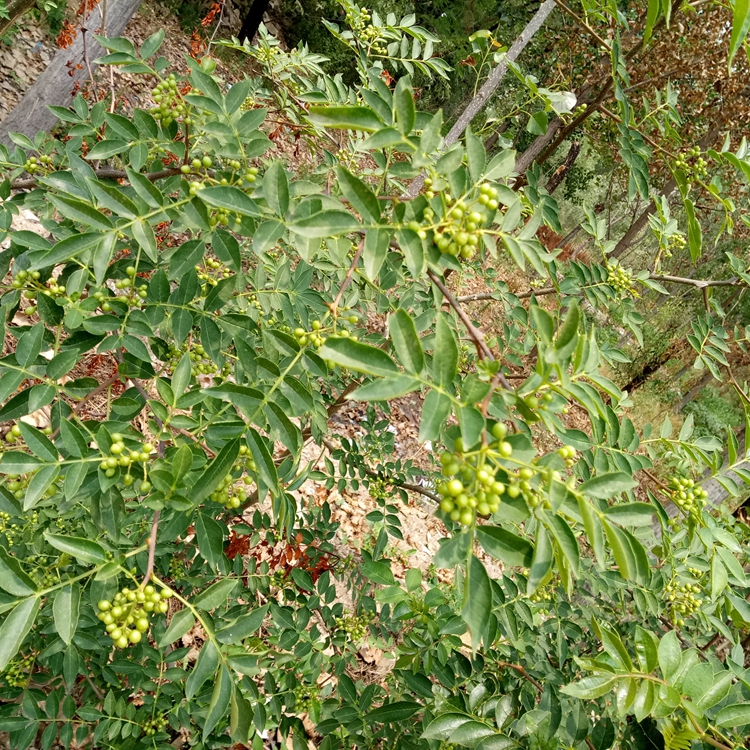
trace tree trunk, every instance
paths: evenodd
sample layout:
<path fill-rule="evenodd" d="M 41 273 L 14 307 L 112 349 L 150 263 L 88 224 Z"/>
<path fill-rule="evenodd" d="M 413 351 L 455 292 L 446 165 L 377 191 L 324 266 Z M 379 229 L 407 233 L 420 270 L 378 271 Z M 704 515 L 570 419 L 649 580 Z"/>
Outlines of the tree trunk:
<path fill-rule="evenodd" d="M 36 4 L 36 0 L 7 0 L 6 6 L 6 10 L 8 14 L 8 18 L 0 19 L 0 36 L 4 35 L 16 22 L 22 16 Z"/>
<path fill-rule="evenodd" d="M 241 43 L 247 40 L 251 43 L 258 31 L 259 27 L 263 20 L 264 15 L 270 3 L 270 0 L 254 0 L 244 19 L 238 37 Z"/>
<path fill-rule="evenodd" d="M 92 36 L 98 30 L 99 16 L 96 12 L 88 21 L 88 31 L 79 28 L 72 46 L 58 51 L 50 64 L 26 93 L 19 103 L 0 124 L 0 143 L 10 146 L 12 143 L 7 134 L 11 132 L 21 133 L 33 139 L 37 132 L 51 130 L 58 122 L 57 117 L 49 111 L 48 105 L 69 106 L 75 95 L 76 83 L 83 84 L 89 76 L 84 55 L 84 45 L 92 70 L 96 67 L 95 59 L 105 52 Z M 140 0 L 108 0 L 107 19 L 107 33 L 109 37 L 120 36 L 140 4 Z"/>
<path fill-rule="evenodd" d="M 520 175 L 513 186 L 515 190 L 526 184 L 525 173 L 534 161 L 540 164 L 544 163 L 579 126 L 594 113 L 609 95 L 614 86 L 614 80 L 611 73 L 609 56 L 605 56 L 602 62 L 603 74 L 583 85 L 576 95 L 579 104 L 586 104 L 587 108 L 566 125 L 557 116 L 549 122 L 545 133 L 537 137 L 523 153 L 517 157 L 515 170 Z M 643 43 L 639 41 L 623 57 L 627 64 L 643 50 Z M 664 16 L 653 26 L 652 39 L 665 23 Z M 673 0 L 672 7 L 674 13 L 677 9 L 681 0 Z M 597 88 L 599 92 L 594 96 L 590 96 Z"/>
<path fill-rule="evenodd" d="M 515 61 L 533 37 L 543 25 L 556 6 L 555 0 L 544 0 L 532 18 L 514 42 L 503 59 L 493 70 L 478 92 L 461 114 L 445 138 L 444 148 L 449 147 L 459 139 L 473 119 L 485 105 L 492 94 L 496 91 L 506 74 L 510 63 Z M 419 193 L 423 185 L 426 175 L 424 173 L 411 182 L 407 195 L 413 198 Z"/>
<path fill-rule="evenodd" d="M 563 163 L 552 173 L 545 186 L 546 191 L 551 194 L 555 191 L 567 176 L 581 152 L 582 144 L 580 141 L 573 141 Z"/>

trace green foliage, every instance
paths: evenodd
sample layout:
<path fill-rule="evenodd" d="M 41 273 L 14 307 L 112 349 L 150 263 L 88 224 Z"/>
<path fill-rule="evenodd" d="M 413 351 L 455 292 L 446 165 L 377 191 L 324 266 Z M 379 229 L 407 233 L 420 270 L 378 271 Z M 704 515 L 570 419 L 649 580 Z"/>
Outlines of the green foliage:
<path fill-rule="evenodd" d="M 253 53 L 263 75 L 227 87 L 206 59 L 180 81 L 157 56 L 163 33 L 136 49 L 127 39 L 106 40 L 105 64 L 156 78 L 153 108 L 124 115 L 77 97 L 70 109 L 56 108 L 69 139 L 13 135 L 14 149 L 0 148 L 4 273 L 0 318 L 10 349 L 0 360 L 0 411 L 5 449 L 0 458 L 0 727 L 15 748 L 81 745 L 130 749 L 164 747 L 181 737 L 193 747 L 262 746 L 269 732 L 304 748 L 307 716 L 323 749 L 390 746 L 431 750 L 443 743 L 470 748 L 642 747 L 648 741 L 668 747 L 742 747 L 750 720 L 743 644 L 750 626 L 747 526 L 714 513 L 699 482 L 707 470 L 735 494 L 750 480 L 738 442 L 730 436 L 726 468 L 721 441 L 694 434 L 691 419 L 673 436 L 671 422 L 639 434 L 626 412 L 631 401 L 605 373 L 621 353 L 598 342 L 596 316 L 615 307 L 638 340 L 644 321 L 632 302 L 639 289 L 663 290 L 651 273 L 606 261 L 611 244 L 601 220 L 589 210 L 586 227 L 604 262 L 564 264 L 535 238 L 541 225 L 559 230 L 558 208 L 531 169 L 524 189 L 514 189 L 514 152 L 505 148 L 489 159 L 474 133 L 445 149 L 442 115 L 418 110 L 409 76 L 387 86 L 366 13 L 349 5 L 353 30 L 331 29 L 357 52 L 358 87 L 327 75 L 307 53 L 278 53 L 267 34 Z M 427 571 L 393 564 L 390 542 L 403 536 L 399 505 L 409 488 L 433 500 L 446 533 Z M 408 394 L 422 399 L 420 439 L 440 448 L 439 468 L 428 472 L 397 455 L 387 403 Z M 367 488 L 375 500 L 371 538 L 356 556 L 342 547 L 330 504 L 314 485 L 342 493 Z M 407 16 L 378 27 L 405 67 L 438 76 L 445 70 L 425 49 L 430 37 Z M 274 155 L 263 127 L 271 105 L 321 157 L 306 173 Z M 745 341 L 708 310 L 690 335 L 702 363 L 722 376 L 725 340 Z M 489 343 L 458 300 L 463 284 L 480 279 L 489 284 L 499 332 Z M 359 651 L 366 642 L 390 653 L 395 666 L 380 684 L 352 678 Z M 501 258 L 544 285 L 553 302 L 514 295 L 491 267 Z M 337 435 L 333 417 L 346 399 L 368 403 L 358 438 Z M 635 129 L 621 131 L 636 194 L 648 159 Z M 21 206 L 38 212 L 48 237 L 10 228 Z M 671 471 L 658 495 L 639 484 L 641 470 Z M 426 189 L 409 201 L 405 185 L 424 171 Z M 572 407 L 586 416 L 586 432 L 566 420 Z M 720 636 L 728 645 L 723 662 L 708 649 Z M 98 382 L 86 367 L 94 360 L 110 369 Z M 741 149 L 726 160 L 750 170 Z M 552 101 L 533 81 L 532 95 Z"/>

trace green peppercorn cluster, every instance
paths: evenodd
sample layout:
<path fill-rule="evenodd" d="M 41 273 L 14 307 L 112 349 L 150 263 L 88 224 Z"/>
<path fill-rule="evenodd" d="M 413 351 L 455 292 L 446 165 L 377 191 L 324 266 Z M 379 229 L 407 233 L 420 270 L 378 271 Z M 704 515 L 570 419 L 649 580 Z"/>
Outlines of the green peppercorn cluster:
<path fill-rule="evenodd" d="M 52 157 L 47 155 L 41 155 L 39 158 L 32 156 L 25 161 L 23 166 L 26 172 L 33 176 L 34 175 L 41 172 L 45 172 L 52 167 L 54 161 Z"/>
<path fill-rule="evenodd" d="M 542 606 L 552 601 L 553 597 L 554 587 L 548 584 L 539 588 L 529 596 L 529 600 L 533 603 Z"/>
<path fill-rule="evenodd" d="M 317 684 L 308 684 L 300 683 L 294 688 L 295 704 L 294 710 L 297 714 L 304 713 L 309 713 L 313 707 L 314 703 L 319 702 L 320 696 L 320 690 Z"/>
<path fill-rule="evenodd" d="M 187 566 L 184 559 L 178 555 L 171 555 L 169 563 L 169 578 L 176 581 L 184 577 L 187 573 Z"/>
<path fill-rule="evenodd" d="M 164 717 L 158 716 L 160 717 L 149 718 L 145 720 L 141 726 L 144 733 L 148 736 L 153 736 L 164 731 L 167 725 L 167 721 Z"/>
<path fill-rule="evenodd" d="M 370 52 L 381 55 L 387 55 L 387 47 L 381 42 L 382 30 L 372 24 L 372 14 L 370 10 L 364 7 L 360 8 L 353 6 L 347 10 L 346 17 L 346 23 L 360 40 L 370 48 Z"/>
<path fill-rule="evenodd" d="M 335 619 L 336 630 L 345 632 L 350 640 L 354 642 L 362 641 L 367 635 L 368 631 L 368 627 L 374 618 L 372 612 L 364 612 L 359 615 L 352 613 L 346 612 L 340 617 Z"/>
<path fill-rule="evenodd" d="M 196 264 L 195 269 L 197 273 L 199 281 L 203 282 L 202 291 L 205 296 L 208 290 L 208 286 L 216 286 L 220 279 L 231 277 L 231 271 L 224 264 L 217 260 L 210 258 L 204 258 L 203 265 Z"/>
<path fill-rule="evenodd" d="M 174 121 L 181 117 L 186 125 L 190 125 L 193 121 L 190 115 L 190 105 L 184 101 L 178 89 L 177 80 L 175 74 L 170 74 L 166 79 L 162 81 L 151 91 L 155 104 L 150 110 L 151 115 L 165 127 L 169 126 Z"/>
<path fill-rule="evenodd" d="M 571 446 L 561 446 L 557 451 L 558 455 L 564 460 L 566 467 L 570 468 L 576 463 L 577 457 L 577 453 L 576 449 Z"/>
<path fill-rule="evenodd" d="M 691 516 L 697 520 L 700 518 L 702 509 L 706 506 L 708 494 L 701 486 L 696 484 L 690 477 L 672 477 L 670 480 L 670 488 L 669 497 L 676 506 L 687 516 Z M 678 525 L 677 519 L 672 519 L 673 525 Z"/>
<path fill-rule="evenodd" d="M 687 240 L 683 234 L 675 233 L 666 238 L 666 243 L 664 249 L 664 256 L 667 258 L 672 258 L 674 250 L 683 250 L 687 244 Z"/>
<path fill-rule="evenodd" d="M 246 444 L 244 444 L 239 447 L 239 455 L 230 473 L 222 480 L 217 488 L 210 496 L 211 501 L 224 505 L 226 509 L 237 509 L 247 500 L 247 493 L 244 488 L 235 486 L 241 476 L 243 485 L 251 485 L 256 481 L 250 472 L 257 473 L 257 466 Z"/>
<path fill-rule="evenodd" d="M 25 656 L 19 655 L 8 664 L 4 671 L 0 672 L 0 679 L 4 682 L 6 686 L 13 688 L 23 688 L 27 685 L 32 673 L 35 661 L 35 657 L 31 652 Z"/>
<path fill-rule="evenodd" d="M 689 567 L 688 572 L 693 576 L 693 580 L 680 582 L 677 578 L 673 578 L 666 586 L 666 597 L 669 607 L 672 622 L 677 626 L 681 627 L 685 625 L 685 618 L 694 615 L 704 603 L 704 599 L 701 595 L 706 596 L 699 579 L 704 575 L 699 570 Z"/>
<path fill-rule="evenodd" d="M 22 432 L 19 424 L 16 422 L 6 434 L 4 438 L 7 443 L 14 444 L 20 440 L 22 436 Z M 41 431 L 46 435 L 50 435 L 53 431 L 51 426 L 46 426 Z"/>
<path fill-rule="evenodd" d="M 100 464 L 100 468 L 108 478 L 114 477 L 120 467 L 126 471 L 123 477 L 123 485 L 128 486 L 133 484 L 135 478 L 130 472 L 131 466 L 136 463 L 145 464 L 151 460 L 151 455 L 155 448 L 154 444 L 149 442 L 142 443 L 139 448 L 128 449 L 124 442 L 124 435 L 115 432 L 111 436 L 112 443 L 108 454 L 102 453 L 102 460 Z M 151 483 L 145 479 L 140 484 L 139 490 L 142 494 L 151 490 Z"/>
<path fill-rule="evenodd" d="M 606 268 L 608 273 L 607 282 L 615 291 L 620 296 L 631 296 L 633 292 L 633 274 L 631 270 L 627 269 L 616 263 L 607 263 Z"/>
<path fill-rule="evenodd" d="M 682 170 L 687 175 L 688 179 L 700 179 L 704 178 L 708 175 L 707 162 L 701 155 L 701 151 L 700 147 L 696 145 L 686 152 L 679 155 L 674 164 L 675 169 Z"/>
<path fill-rule="evenodd" d="M 122 279 L 117 279 L 114 285 L 116 290 L 121 291 L 125 291 L 125 295 L 117 295 L 116 300 L 123 301 L 131 306 L 136 307 L 140 306 L 148 296 L 148 286 L 146 283 L 138 284 L 136 277 L 137 270 L 133 265 L 126 267 L 126 277 Z M 99 301 L 103 310 L 108 311 L 112 307 L 105 301 L 106 297 L 102 291 L 93 294 L 93 297 Z"/>
<path fill-rule="evenodd" d="M 496 423 L 492 429 L 492 435 L 496 442 L 491 447 L 487 446 L 473 454 L 465 454 L 462 439 L 455 440 L 453 452 L 444 452 L 440 457 L 443 476 L 452 478 L 439 484 L 437 490 L 442 499 L 440 505 L 441 509 L 454 521 L 466 526 L 473 525 L 477 514 L 486 517 L 498 511 L 501 497 L 508 489 L 504 483 L 496 479 L 495 472 L 490 463 L 491 453 L 503 458 L 509 458 L 513 452 L 512 445 L 505 440 L 507 429 L 503 423 Z"/>
<path fill-rule="evenodd" d="M 33 303 L 24 308 L 23 313 L 29 317 L 35 314 L 37 310 L 36 304 L 33 304 L 39 294 L 43 294 L 44 296 L 57 298 L 65 295 L 66 289 L 64 285 L 58 285 L 53 278 L 48 279 L 45 284 L 40 282 L 41 275 L 39 271 L 35 271 L 29 272 L 25 270 L 19 270 L 11 283 L 12 288 L 17 289 L 24 289 L 23 296 Z"/>
<path fill-rule="evenodd" d="M 425 181 L 426 195 L 432 202 L 429 207 L 424 210 L 422 223 L 411 221 L 408 226 L 422 239 L 427 239 L 429 231 L 432 231 L 432 241 L 440 252 L 465 259 L 471 259 L 478 249 L 482 235 L 482 229 L 499 205 L 497 189 L 488 183 L 483 183 L 474 198 L 454 199 L 447 190 L 447 186 L 439 192 L 439 198 L 435 200 L 436 191 L 432 189 L 438 186 L 429 176 Z M 436 209 L 440 214 L 436 221 Z"/>
<path fill-rule="evenodd" d="M 197 377 L 200 375 L 214 375 L 220 371 L 216 364 L 207 354 L 203 345 L 197 344 L 185 343 L 182 347 L 178 347 L 170 342 L 167 349 L 167 371 L 172 373 L 179 363 L 184 355 L 188 354 L 191 364 L 191 373 L 192 377 Z M 231 367 L 230 363 L 225 363 L 220 374 L 225 375 L 230 371 Z"/>
<path fill-rule="evenodd" d="M 130 645 L 139 643 L 150 626 L 149 613 L 166 613 L 168 609 L 168 600 L 173 595 L 168 589 L 158 593 L 151 584 L 134 590 L 124 586 L 111 600 L 102 599 L 98 603 L 98 619 L 104 623 L 106 632 L 118 648 L 124 649 Z"/>

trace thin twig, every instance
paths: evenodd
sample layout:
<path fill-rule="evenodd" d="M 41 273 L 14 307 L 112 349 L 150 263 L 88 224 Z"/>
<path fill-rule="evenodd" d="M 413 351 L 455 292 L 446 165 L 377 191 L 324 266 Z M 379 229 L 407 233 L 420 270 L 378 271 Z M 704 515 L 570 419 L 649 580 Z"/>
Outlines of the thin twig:
<path fill-rule="evenodd" d="M 140 588 L 144 588 L 151 579 L 154 570 L 155 560 L 155 551 L 160 515 L 160 510 L 155 510 L 149 535 L 148 550 L 148 559 L 146 572 Z"/>
<path fill-rule="evenodd" d="M 78 415 L 85 405 L 94 397 L 121 379 L 119 373 L 109 378 L 100 384 L 88 394 L 72 408 L 73 414 Z M 60 426 L 50 434 L 49 438 L 52 440 L 56 438 L 60 431 Z"/>
<path fill-rule="evenodd" d="M 557 6 L 565 13 L 572 17 L 579 26 L 594 38 L 599 45 L 603 47 L 608 53 L 611 52 L 611 45 L 605 40 L 577 14 L 560 0 L 554 0 Z"/>
<path fill-rule="evenodd" d="M 345 291 L 351 283 L 354 272 L 355 271 L 363 252 L 365 240 L 363 237 L 360 242 L 351 264 L 350 267 L 335 299 L 329 306 L 334 317 L 336 316 L 338 307 Z"/>
<path fill-rule="evenodd" d="M 86 36 L 88 29 L 87 29 L 84 21 L 81 26 L 83 50 L 83 57 L 91 83 L 94 95 L 96 101 L 99 101 L 99 93 L 93 75 L 88 54 Z"/>
<path fill-rule="evenodd" d="M 226 0 L 222 0 L 219 15 L 218 21 L 210 38 L 207 44 L 206 50 L 206 54 L 209 54 L 211 45 L 215 38 L 223 19 L 223 13 L 225 6 Z"/>
<path fill-rule="evenodd" d="M 498 666 L 512 669 L 516 671 L 520 674 L 536 688 L 539 693 L 543 693 L 543 689 L 542 685 L 529 675 L 525 668 L 521 665 L 502 661 L 504 662 L 498 662 Z"/>
<path fill-rule="evenodd" d="M 649 278 L 658 281 L 664 281 L 694 286 L 701 289 L 716 286 L 738 286 L 744 283 L 742 279 L 735 277 L 729 279 L 717 280 L 704 280 L 687 278 L 668 275 L 650 275 Z"/>
<path fill-rule="evenodd" d="M 141 175 L 150 181 L 154 181 L 176 175 L 181 174 L 180 168 L 166 168 L 153 172 Z M 94 170 L 96 177 L 119 180 L 120 179 L 127 179 L 127 174 L 125 171 L 109 168 L 103 168 Z M 21 178 L 11 182 L 11 190 L 17 190 L 32 189 L 38 185 L 37 178 L 32 177 L 30 178 Z"/>

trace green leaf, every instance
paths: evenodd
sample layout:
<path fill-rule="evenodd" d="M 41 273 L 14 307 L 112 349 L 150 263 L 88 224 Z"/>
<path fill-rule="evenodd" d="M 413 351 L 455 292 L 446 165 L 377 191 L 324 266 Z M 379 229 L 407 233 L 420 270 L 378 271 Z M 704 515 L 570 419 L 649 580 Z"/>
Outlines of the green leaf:
<path fill-rule="evenodd" d="M 602 524 L 608 541 L 620 573 L 625 578 L 629 580 L 635 580 L 637 573 L 637 562 L 632 549 L 627 538 L 622 530 L 603 519 Z"/>
<path fill-rule="evenodd" d="M 190 609 L 184 609 L 179 611 L 173 616 L 169 625 L 158 641 L 159 648 L 163 649 L 168 645 L 180 639 L 191 630 L 195 622 L 195 618 Z"/>
<path fill-rule="evenodd" d="M 681 660 L 681 650 L 677 633 L 673 630 L 671 630 L 663 636 L 659 643 L 657 651 L 659 666 L 666 681 L 670 683 L 679 669 Z"/>
<path fill-rule="evenodd" d="M 368 724 L 383 723 L 396 723 L 404 721 L 417 712 L 423 709 L 423 705 L 410 701 L 399 701 L 383 705 L 369 712 L 365 717 Z"/>
<path fill-rule="evenodd" d="M 720 595 L 726 587 L 728 582 L 728 574 L 726 568 L 721 561 L 718 555 L 714 553 L 711 563 L 711 597 L 714 601 Z"/>
<path fill-rule="evenodd" d="M 105 563 L 107 558 L 103 547 L 97 543 L 88 539 L 75 537 L 52 534 L 45 532 L 44 535 L 45 540 L 53 547 L 58 550 L 74 557 L 84 564 L 98 564 Z"/>
<path fill-rule="evenodd" d="M 590 497 L 598 499 L 606 499 L 633 488 L 638 484 L 630 475 L 623 472 L 612 472 L 599 475 L 584 483 L 579 488 L 580 492 Z"/>
<path fill-rule="evenodd" d="M 240 439 L 238 438 L 226 443 L 197 480 L 191 491 L 191 499 L 197 504 L 206 498 L 215 491 L 231 469 L 239 455 Z"/>
<path fill-rule="evenodd" d="M 378 229 L 367 229 L 365 236 L 365 242 L 363 254 L 363 263 L 366 276 L 371 281 L 375 281 L 387 256 L 390 240 L 390 236 L 387 231 Z"/>
<path fill-rule="evenodd" d="M 432 369 L 435 380 L 438 385 L 445 388 L 451 385 L 458 371 L 459 351 L 453 330 L 445 313 L 439 313 L 437 317 Z"/>
<path fill-rule="evenodd" d="M 472 719 L 464 714 L 452 713 L 446 713 L 435 718 L 427 727 L 422 735 L 422 739 L 443 741 L 447 740 L 458 727 Z"/>
<path fill-rule="evenodd" d="M 362 386 L 353 392 L 349 397 L 351 400 L 366 401 L 386 401 L 403 396 L 420 388 L 421 381 L 409 375 L 403 374 L 399 374 L 375 380 Z"/>
<path fill-rule="evenodd" d="M 740 47 L 744 42 L 750 29 L 750 0 L 734 0 L 734 6 L 731 37 L 729 46 L 728 67 L 731 71 L 732 62 L 736 54 Z"/>
<path fill-rule="evenodd" d="M 424 245 L 418 234 L 411 229 L 400 229 L 396 231 L 396 238 L 401 249 L 410 275 L 415 279 L 419 278 L 424 271 L 425 261 Z"/>
<path fill-rule="evenodd" d="M 367 132 L 374 132 L 384 127 L 384 124 L 372 110 L 366 107 L 348 106 L 310 106 L 308 113 L 309 119 L 315 124 L 329 128 L 355 130 Z"/>
<path fill-rule="evenodd" d="M 468 566 L 466 584 L 467 588 L 461 613 L 464 620 L 469 628 L 472 639 L 472 649 L 476 650 L 486 631 L 492 608 L 492 589 L 489 577 L 483 564 L 475 555 L 471 555 Z"/>
<path fill-rule="evenodd" d="M 24 572 L 19 562 L 7 552 L 4 548 L 0 547 L 0 588 L 13 596 L 20 597 L 28 596 L 35 593 L 37 589 L 36 583 Z"/>
<path fill-rule="evenodd" d="M 558 546 L 562 552 L 572 573 L 576 576 L 579 576 L 580 566 L 580 553 L 578 544 L 574 534 L 567 522 L 561 516 L 547 512 L 545 516 L 547 523 L 547 527 L 552 534 Z"/>
<path fill-rule="evenodd" d="M 112 156 L 123 152 L 131 145 L 127 142 L 122 140 L 112 139 L 100 141 L 92 147 L 85 157 L 90 160 L 98 160 L 107 159 Z"/>
<path fill-rule="evenodd" d="M 381 217 L 381 211 L 378 199 L 369 187 L 361 180 L 353 175 L 342 166 L 337 166 L 337 173 L 338 183 L 343 196 L 347 199 L 353 208 L 361 215 L 363 220 L 377 223 Z"/>
<path fill-rule="evenodd" d="M 223 556 L 224 527 L 212 518 L 204 513 L 198 513 L 195 519 L 195 527 L 199 550 L 201 555 L 212 567 L 216 566 Z"/>
<path fill-rule="evenodd" d="M 406 311 L 401 308 L 388 317 L 388 326 L 391 339 L 399 362 L 407 371 L 416 374 L 420 374 L 424 367 L 424 358 L 421 345 L 413 319 Z"/>
<path fill-rule="evenodd" d="M 232 623 L 217 631 L 216 637 L 219 642 L 225 644 L 235 644 L 252 635 L 260 628 L 268 612 L 269 605 L 264 605 L 239 618 Z"/>
<path fill-rule="evenodd" d="M 274 161 L 267 169 L 263 179 L 263 190 L 267 203 L 272 210 L 281 217 L 285 216 L 289 208 L 289 185 L 287 176 L 281 161 Z"/>
<path fill-rule="evenodd" d="M 531 564 L 527 584 L 527 594 L 533 593 L 537 588 L 545 583 L 549 576 L 551 571 L 553 559 L 553 550 L 549 534 L 544 526 L 539 525 L 537 530 Z"/>
<path fill-rule="evenodd" d="M 483 176 L 486 164 L 486 156 L 487 152 L 482 142 L 473 132 L 469 126 L 466 131 L 465 140 L 467 158 L 469 173 L 473 182 L 478 183 Z"/>
<path fill-rule="evenodd" d="M 361 227 L 360 222 L 351 214 L 343 210 L 332 209 L 321 211 L 293 222 L 288 226 L 289 230 L 301 236 L 309 238 L 326 238 L 358 231 Z"/>
<path fill-rule="evenodd" d="M 20 649 L 26 636 L 33 624 L 40 607 L 41 600 L 35 596 L 24 599 L 18 603 L 7 617 L 0 628 L 0 672 L 4 671 L 7 666 Z"/>
<path fill-rule="evenodd" d="M 275 464 L 265 441 L 255 430 L 251 428 L 248 433 L 248 442 L 252 456 L 256 464 L 259 476 L 262 482 L 270 489 L 276 488 L 278 484 L 278 477 Z"/>
<path fill-rule="evenodd" d="M 440 429 L 446 422 L 451 409 L 451 402 L 449 397 L 434 390 L 430 390 L 427 394 L 424 401 L 421 418 L 419 436 L 419 442 L 433 441 L 438 438 Z"/>
<path fill-rule="evenodd" d="M 388 586 L 396 583 L 391 570 L 389 566 L 382 562 L 369 562 L 362 565 L 362 573 L 366 578 L 374 583 Z"/>
<path fill-rule="evenodd" d="M 399 132 L 403 135 L 409 135 L 414 128 L 416 117 L 416 111 L 414 101 L 414 95 L 409 77 L 405 76 L 400 78 L 395 88 L 393 98 L 395 113 L 395 121 L 398 127 Z"/>
<path fill-rule="evenodd" d="M 321 357 L 345 368 L 370 375 L 385 376 L 399 374 L 399 370 L 395 363 L 386 352 L 378 348 L 342 337 L 329 337 L 319 353 Z"/>
<path fill-rule="evenodd" d="M 215 207 L 227 209 L 231 212 L 250 217 L 260 217 L 261 213 L 256 203 L 245 193 L 237 187 L 229 186 L 216 186 L 206 188 L 200 191 L 199 196 L 200 200 L 209 205 Z"/>
<path fill-rule="evenodd" d="M 185 685 L 185 697 L 189 700 L 196 695 L 198 691 L 206 681 L 214 675 L 219 667 L 220 661 L 220 654 L 213 642 L 210 640 L 205 642 L 194 667 L 188 676 Z"/>
<path fill-rule="evenodd" d="M 59 457 L 58 452 L 54 445 L 42 432 L 23 421 L 19 421 L 19 425 L 24 441 L 31 451 L 42 460 L 48 462 L 57 462 Z"/>
<path fill-rule="evenodd" d="M 718 726 L 741 727 L 750 724 L 750 702 L 736 703 L 724 706 L 719 711 L 713 721 Z"/>
<path fill-rule="evenodd" d="M 476 527 L 477 539 L 488 554 L 501 561 L 507 566 L 516 567 L 528 567 L 531 562 L 533 551 L 532 545 L 526 540 L 500 527 L 483 525 Z"/>
<path fill-rule="evenodd" d="M 0 473 L 7 474 L 23 474 L 36 471 L 42 463 L 39 459 L 34 456 L 18 451 L 10 451 L 2 454 L 0 458 Z"/>
<path fill-rule="evenodd" d="M 23 509 L 28 510 L 33 507 L 40 501 L 47 490 L 56 480 L 60 473 L 60 465 L 52 465 L 43 467 L 34 475 L 26 489 L 24 497 Z"/>
<path fill-rule="evenodd" d="M 216 682 L 208 708 L 203 729 L 203 733 L 202 738 L 205 743 L 210 734 L 219 722 L 226 714 L 233 688 L 233 683 L 232 678 L 226 666 L 221 666 L 219 673 L 219 678 Z"/>
<path fill-rule="evenodd" d="M 648 503 L 638 502 L 625 504 L 609 507 L 604 510 L 607 518 L 620 525 L 627 526 L 650 526 L 654 520 L 654 510 L 652 505 Z"/>
<path fill-rule="evenodd" d="M 634 638 L 636 653 L 641 669 L 645 673 L 651 673 L 655 668 L 657 664 L 658 654 L 658 641 L 656 637 L 652 632 L 645 629 L 639 625 L 636 625 Z"/>
<path fill-rule="evenodd" d="M 210 611 L 227 602 L 231 594 L 240 582 L 236 579 L 226 578 L 215 583 L 199 594 L 192 602 L 193 606 L 206 611 Z"/>
<path fill-rule="evenodd" d="M 40 322 L 29 329 L 18 338 L 15 354 L 17 363 L 20 367 L 25 368 L 32 364 L 40 354 L 43 341 L 44 331 L 44 324 Z"/>
<path fill-rule="evenodd" d="M 81 589 L 77 583 L 67 585 L 60 589 L 55 597 L 53 605 L 53 612 L 55 627 L 62 640 L 68 645 L 70 645 L 76 632 L 79 616 L 80 596 Z"/>
<path fill-rule="evenodd" d="M 612 691 L 614 688 L 619 678 L 611 674 L 588 676 L 582 679 L 561 688 L 560 691 L 575 698 L 586 700 L 592 700 L 600 697 Z"/>
<path fill-rule="evenodd" d="M 571 354 L 577 343 L 580 313 L 577 301 L 573 299 L 569 307 L 564 320 L 557 333 L 555 341 L 555 347 L 560 357 L 565 357 Z"/>

